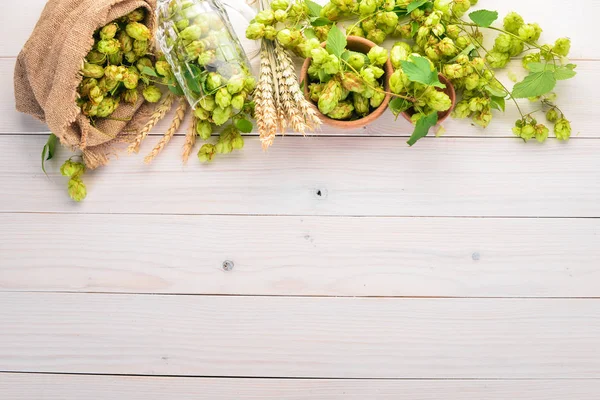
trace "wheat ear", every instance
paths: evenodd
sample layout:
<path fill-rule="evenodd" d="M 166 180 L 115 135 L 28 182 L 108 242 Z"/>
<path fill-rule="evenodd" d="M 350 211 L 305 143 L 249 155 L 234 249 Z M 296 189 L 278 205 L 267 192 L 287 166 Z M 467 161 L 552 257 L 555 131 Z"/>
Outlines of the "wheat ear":
<path fill-rule="evenodd" d="M 271 146 L 276 135 L 277 127 L 276 93 L 274 86 L 275 84 L 273 77 L 272 64 L 269 56 L 269 52 L 266 48 L 267 44 L 263 42 L 263 47 L 261 51 L 260 76 L 255 96 L 255 112 L 257 125 L 259 129 L 260 139 L 264 150 Z"/>
<path fill-rule="evenodd" d="M 188 103 L 184 97 L 179 97 L 179 105 L 176 110 L 175 115 L 172 121 L 171 125 L 163 137 L 148 156 L 144 160 L 147 164 L 151 162 L 164 148 L 169 142 L 172 138 L 175 133 L 179 128 L 181 124 L 185 117 L 188 107 Z"/>
<path fill-rule="evenodd" d="M 144 126 L 141 131 L 137 134 L 135 138 L 128 148 L 128 153 L 138 153 L 140 148 L 141 142 L 145 139 L 148 134 L 166 115 L 171 109 L 173 104 L 176 97 L 173 93 L 168 93 L 166 97 L 160 105 L 156 109 L 148 121 Z"/>
<path fill-rule="evenodd" d="M 186 135 L 185 142 L 183 148 L 182 158 L 184 163 L 188 163 L 187 162 L 196 142 L 197 136 L 196 128 L 197 118 L 193 115 Z"/>

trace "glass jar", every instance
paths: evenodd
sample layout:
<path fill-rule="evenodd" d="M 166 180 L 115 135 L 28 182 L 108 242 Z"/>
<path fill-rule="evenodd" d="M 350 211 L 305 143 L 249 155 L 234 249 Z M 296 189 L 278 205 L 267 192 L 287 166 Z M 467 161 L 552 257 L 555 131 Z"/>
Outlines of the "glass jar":
<path fill-rule="evenodd" d="M 195 108 L 201 100 L 208 96 L 213 97 L 220 88 L 226 87 L 231 95 L 242 94 L 248 95 L 254 85 L 254 81 L 248 59 L 233 28 L 222 3 L 218 0 L 159 0 L 157 40 L 179 83 L 191 106 Z"/>

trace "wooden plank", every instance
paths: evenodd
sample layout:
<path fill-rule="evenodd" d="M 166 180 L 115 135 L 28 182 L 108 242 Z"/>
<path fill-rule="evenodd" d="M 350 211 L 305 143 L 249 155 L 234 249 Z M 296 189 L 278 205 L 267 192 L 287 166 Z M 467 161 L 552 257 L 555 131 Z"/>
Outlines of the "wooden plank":
<path fill-rule="evenodd" d="M 0 214 L 0 291 L 66 291 L 89 292 L 275 295 L 372 296 L 533 297 L 600 297 L 599 280 L 600 250 L 598 243 L 600 219 L 548 219 L 360 218 L 122 215 L 84 215 Z M 233 262 L 234 268 L 226 273 L 222 267 L 225 261 Z"/>
<path fill-rule="evenodd" d="M 0 374 L 0 397 L 12 400 L 78 400 L 82 398 L 94 399 L 161 400 L 167 398 L 173 400 L 264 400 L 269 399 L 306 400 L 436 400 L 442 398 L 450 400 L 507 400 L 562 400 L 567 399 L 596 400 L 600 391 L 600 381 L 596 380 L 381 380 L 356 380 L 234 379 L 159 377 L 89 376 L 81 375 Z"/>
<path fill-rule="evenodd" d="M 573 123 L 574 131 L 578 133 L 577 137 L 594 138 L 600 138 L 600 124 L 596 118 L 589 118 L 589 109 L 600 109 L 600 100 L 589 87 L 600 83 L 600 62 L 594 61 L 583 61 L 578 63 L 578 75 L 575 79 L 559 83 L 557 87 L 558 101 L 562 110 Z M 7 89 L 0 92 L 0 113 L 4 116 L 0 121 L 0 134 L 32 134 L 49 133 L 48 127 L 33 118 L 15 111 L 12 79 L 15 59 L 0 59 L 0 86 Z M 511 130 L 518 115 L 515 105 L 508 104 L 506 113 L 495 112 L 495 120 L 487 129 L 471 126 L 468 120 L 449 120 L 444 124 L 446 137 L 514 137 Z M 379 136 L 408 137 L 412 132 L 411 125 L 401 118 L 396 121 L 392 114 L 388 111 L 374 124 L 359 129 L 349 130 L 335 129 L 325 126 L 320 133 L 332 136 Z M 539 108 L 537 104 L 522 99 L 519 103 L 525 113 L 533 112 Z M 166 131 L 171 120 L 171 114 L 152 131 L 158 136 Z M 522 77 L 524 73 L 519 61 L 515 62 L 510 69 Z M 507 79 L 506 72 L 500 75 L 507 85 L 513 84 Z M 184 135 L 187 127 L 185 122 L 177 135 Z M 279 145 L 282 139 L 277 139 L 275 146 Z"/>
<path fill-rule="evenodd" d="M 595 16 L 600 15 L 600 5 L 595 1 L 586 1 L 584 6 L 565 7 L 563 2 L 538 0 L 525 2 L 521 0 L 505 0 L 501 2 L 481 1 L 476 7 L 498 10 L 503 18 L 509 11 L 518 11 L 529 22 L 537 22 L 546 30 L 542 38 L 543 42 L 553 42 L 556 38 L 567 36 L 573 39 L 573 47 L 571 55 L 574 58 L 600 58 L 600 46 L 593 36 L 589 34 L 587 27 L 596 25 Z M 16 56 L 33 30 L 34 25 L 42 10 L 46 0 L 27 0 L 25 1 L 8 3 L 3 6 L 4 15 L 10 16 L 0 28 L 0 37 L 11 38 L 0 43 L 0 57 Z M 320 0 L 318 2 L 324 4 L 326 0 Z M 571 21 L 568 25 L 563 21 Z M 494 33 L 490 32 L 492 38 Z"/>
<path fill-rule="evenodd" d="M 467 139 L 429 138 L 412 148 L 395 138 L 286 138 L 265 155 L 257 139 L 248 139 L 244 151 L 217 159 L 211 165 L 201 165 L 193 158 L 187 168 L 181 165 L 180 154 L 184 138 L 176 138 L 150 167 L 142 162 L 143 155 L 122 158 L 85 177 L 89 190 L 88 198 L 81 204 L 74 204 L 66 194 L 66 178 L 57 175 L 59 165 L 70 155 L 61 150 L 48 166 L 49 180 L 41 172 L 39 156 L 46 137 L 1 136 L 0 141 L 3 156 L 0 160 L 0 212 L 139 213 L 202 214 L 331 215 L 410 216 L 600 217 L 600 140 L 576 140 L 567 144 L 553 141 L 546 144 L 524 143 L 518 139 Z M 143 153 L 149 152 L 154 143 L 146 142 Z M 44 195 L 32 196 L 32 188 Z"/>
<path fill-rule="evenodd" d="M 204 376 L 210 377 L 397 378 L 600 378 L 600 309 L 598 300 L 572 299 L 440 299 L 237 297 L 37 293 L 0 293 L 0 355 L 0 371 Z"/>

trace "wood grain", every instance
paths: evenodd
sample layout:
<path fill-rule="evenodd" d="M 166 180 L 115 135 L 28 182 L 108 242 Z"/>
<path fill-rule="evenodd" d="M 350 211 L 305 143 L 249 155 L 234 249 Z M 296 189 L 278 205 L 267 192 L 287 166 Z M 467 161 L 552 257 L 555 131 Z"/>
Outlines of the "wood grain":
<path fill-rule="evenodd" d="M 66 291 L 87 292 L 350 296 L 600 297 L 600 249 L 599 245 L 600 219 L 546 219 L 360 218 L 126 215 L 94 215 L 0 214 L 0 291 Z M 234 262 L 234 269 L 226 273 L 221 266 L 226 260 Z"/>
<path fill-rule="evenodd" d="M 563 400 L 567 399 L 596 400 L 600 389 L 599 380 L 433 380 L 326 380 L 263 379 L 193 378 L 165 377 L 158 378 L 140 377 L 20 374 L 0 374 L 0 397 L 12 400 L 79 400 L 83 398 L 96 400 L 113 399 L 142 400 L 280 400 L 437 400 L 441 399 L 482 400 Z"/>
<path fill-rule="evenodd" d="M 243 152 L 223 157 L 206 166 L 192 160 L 187 167 L 181 166 L 180 155 L 183 138 L 176 138 L 151 166 L 144 165 L 142 158 L 153 146 L 148 142 L 137 157 L 125 156 L 106 167 L 84 176 L 89 189 L 87 200 L 75 205 L 66 194 L 66 178 L 57 175 L 60 164 L 70 156 L 63 148 L 48 166 L 50 178 L 43 176 L 38 158 L 46 137 L 1 136 L 0 178 L 4 187 L 0 194 L 0 212 L 225 214 L 398 216 L 600 217 L 600 140 L 577 140 L 567 144 L 552 141 L 544 145 L 513 140 L 429 138 L 412 148 L 396 138 L 286 138 L 266 154 L 261 151 L 258 139 L 248 139 Z"/>
<path fill-rule="evenodd" d="M 427 378 L 600 378 L 600 308 L 597 300 L 571 299 L 436 299 L 237 297 L 83 294 L 0 293 L 0 371 L 204 376 L 209 377 Z"/>

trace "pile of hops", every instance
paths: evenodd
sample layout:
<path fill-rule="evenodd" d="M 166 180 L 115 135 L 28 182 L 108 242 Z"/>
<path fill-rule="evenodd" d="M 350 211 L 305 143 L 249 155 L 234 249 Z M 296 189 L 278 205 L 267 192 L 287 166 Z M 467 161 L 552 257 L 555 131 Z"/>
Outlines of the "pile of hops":
<path fill-rule="evenodd" d="M 168 83 L 172 78 L 171 70 L 169 65 L 165 60 L 154 61 L 150 51 L 151 46 L 152 32 L 143 22 L 146 17 L 146 12 L 142 7 L 99 29 L 94 36 L 95 42 L 93 47 L 86 57 L 81 72 L 83 79 L 78 89 L 79 97 L 77 101 L 83 113 L 91 119 L 98 118 L 109 118 L 117 108 L 121 101 L 133 104 L 137 103 L 140 91 L 146 101 L 153 103 L 160 101 L 162 94 L 161 90 L 151 83 Z"/>

